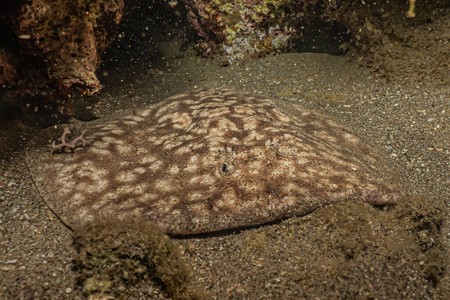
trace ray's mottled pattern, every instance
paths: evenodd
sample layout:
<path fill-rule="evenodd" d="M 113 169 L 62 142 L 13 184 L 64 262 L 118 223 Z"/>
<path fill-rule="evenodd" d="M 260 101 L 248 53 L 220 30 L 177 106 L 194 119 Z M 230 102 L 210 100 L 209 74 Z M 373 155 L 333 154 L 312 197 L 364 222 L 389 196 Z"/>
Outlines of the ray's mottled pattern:
<path fill-rule="evenodd" d="M 320 114 L 291 103 L 274 100 L 258 95 L 242 94 L 227 90 L 209 89 L 177 95 L 135 113 L 89 130 L 85 137 L 91 142 L 89 147 L 75 149 L 74 153 L 67 153 L 48 155 L 39 150 L 28 154 L 28 164 L 35 182 L 49 205 L 69 226 L 78 225 L 101 218 L 122 218 L 128 215 L 148 219 L 158 224 L 164 231 L 174 234 L 192 234 L 261 224 L 289 216 L 305 214 L 323 205 L 356 197 L 371 204 L 395 204 L 404 194 L 395 186 L 385 182 L 380 174 L 384 169 L 374 151 L 351 132 Z"/>

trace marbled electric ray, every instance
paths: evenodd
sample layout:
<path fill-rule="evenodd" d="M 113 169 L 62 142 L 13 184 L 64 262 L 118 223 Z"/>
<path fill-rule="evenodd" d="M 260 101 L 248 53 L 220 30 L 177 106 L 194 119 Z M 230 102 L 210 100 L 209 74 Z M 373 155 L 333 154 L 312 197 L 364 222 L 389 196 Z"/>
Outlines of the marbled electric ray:
<path fill-rule="evenodd" d="M 294 103 L 273 100 L 260 95 L 242 94 L 227 90 L 207 89 L 178 95 L 106 124 L 90 128 L 85 137 L 90 141 L 90 146 L 76 148 L 73 153 L 56 153 L 49 155 L 48 150 L 38 149 L 28 155 L 27 162 L 34 180 L 49 206 L 69 226 L 80 225 L 103 218 L 122 218 L 129 216 L 154 221 L 166 232 L 174 234 L 193 234 L 261 224 L 285 217 L 305 214 L 329 203 L 355 198 L 374 204 L 395 204 L 403 194 L 398 188 L 384 181 L 380 173 L 383 168 L 373 150 L 348 130 L 316 112 L 302 108 Z"/>

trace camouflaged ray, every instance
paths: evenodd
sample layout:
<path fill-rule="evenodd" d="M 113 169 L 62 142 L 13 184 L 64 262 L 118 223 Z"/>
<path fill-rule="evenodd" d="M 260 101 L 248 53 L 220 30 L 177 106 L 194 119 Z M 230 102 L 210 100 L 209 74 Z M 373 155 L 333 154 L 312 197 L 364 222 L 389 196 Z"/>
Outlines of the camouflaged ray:
<path fill-rule="evenodd" d="M 93 127 L 85 134 L 90 146 L 77 148 L 71 153 L 48 154 L 48 150 L 38 149 L 28 155 L 27 162 L 34 180 L 49 206 L 69 226 L 80 225 L 103 218 L 116 218 L 120 220 L 129 215 L 157 223 L 164 231 L 174 234 L 193 234 L 261 224 L 285 217 L 305 214 L 324 205 L 353 198 L 373 204 L 395 204 L 403 194 L 397 187 L 386 182 L 381 175 L 384 169 L 374 151 L 351 132 L 320 114 L 294 104 L 270 99 L 261 95 L 241 94 L 227 90 L 207 90 L 178 95 L 106 124 Z"/>

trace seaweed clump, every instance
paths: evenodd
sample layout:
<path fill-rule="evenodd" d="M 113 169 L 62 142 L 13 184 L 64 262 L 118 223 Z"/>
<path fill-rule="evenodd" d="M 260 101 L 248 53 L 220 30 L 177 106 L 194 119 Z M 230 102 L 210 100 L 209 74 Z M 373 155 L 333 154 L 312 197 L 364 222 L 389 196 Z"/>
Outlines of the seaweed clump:
<path fill-rule="evenodd" d="M 291 281 L 287 282 L 288 289 L 297 289 L 310 298 L 320 295 L 327 298 L 361 298 L 370 299 L 391 297 L 396 298 L 404 298 L 416 294 L 414 297 L 425 298 L 433 295 L 435 299 L 447 294 L 446 279 L 446 251 L 442 236 L 442 229 L 445 218 L 445 208 L 441 203 L 437 204 L 423 197 L 416 196 L 405 199 L 394 207 L 376 207 L 355 201 L 344 202 L 324 208 L 299 221 L 306 230 L 299 236 L 294 236 L 305 240 L 297 267 L 297 271 L 291 274 Z"/>
<path fill-rule="evenodd" d="M 78 273 L 77 285 L 86 297 L 93 298 L 113 297 L 118 298 L 153 298 L 160 293 L 161 289 L 166 296 L 176 299 L 204 299 L 203 294 L 192 287 L 191 282 L 191 274 L 180 253 L 180 246 L 176 244 L 155 225 L 147 222 L 137 222 L 131 219 L 118 222 L 112 220 L 76 229 L 73 242 L 77 252 L 75 260 L 75 269 Z"/>

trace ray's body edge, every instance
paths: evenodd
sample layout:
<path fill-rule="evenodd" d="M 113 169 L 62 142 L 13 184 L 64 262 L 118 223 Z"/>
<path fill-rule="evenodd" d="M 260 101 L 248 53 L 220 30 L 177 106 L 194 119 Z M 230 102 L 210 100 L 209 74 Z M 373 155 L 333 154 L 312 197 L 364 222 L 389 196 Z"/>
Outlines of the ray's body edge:
<path fill-rule="evenodd" d="M 306 214 L 324 205 L 318 205 L 318 207 L 311 207 L 307 209 L 297 208 L 293 209 L 288 207 L 287 209 L 282 208 L 271 218 L 264 217 L 262 212 L 254 218 L 240 221 L 242 217 L 244 220 L 245 214 L 239 213 L 235 214 L 237 219 L 224 223 L 224 226 L 210 226 L 199 224 L 195 225 L 189 224 L 194 220 L 202 217 L 200 212 L 185 211 L 186 215 L 193 214 L 191 218 L 186 219 L 180 223 L 180 219 L 187 218 L 183 213 L 173 216 L 169 214 L 166 220 L 162 220 L 157 214 L 154 218 L 147 218 L 145 213 L 140 214 L 145 218 L 159 224 L 162 229 L 170 234 L 179 235 L 200 234 L 231 229 L 236 230 L 250 226 L 252 227 L 274 222 L 278 219 L 293 217 L 293 216 Z M 64 224 L 72 229 L 81 224 L 75 224 L 84 222 L 80 219 L 77 220 L 76 212 L 56 204 L 59 200 L 52 194 L 57 193 L 56 188 L 50 188 L 46 187 L 46 182 L 37 175 L 43 170 L 38 166 L 40 162 L 31 161 L 31 157 L 39 157 L 39 153 L 37 152 L 31 156 L 27 155 L 27 166 L 35 184 L 45 201 L 47 206 L 58 216 Z M 153 106 L 159 109 L 168 103 L 170 104 L 175 102 L 179 99 L 200 99 L 205 96 L 208 101 L 208 97 L 234 96 L 247 104 L 253 103 L 251 97 L 255 97 L 262 101 L 269 100 L 275 103 L 280 103 L 280 100 L 274 100 L 261 96 L 242 93 L 235 94 L 229 90 L 201 90 L 203 91 L 182 94 L 181 98 L 172 97 Z M 372 204 L 377 205 L 395 204 L 397 200 L 405 195 L 399 186 L 394 186 L 389 183 L 384 186 L 386 195 L 381 190 L 381 195 L 385 198 L 375 195 Z M 88 214 L 88 219 L 93 220 L 97 218 L 123 218 L 124 216 L 135 215 L 134 212 L 124 213 L 120 210 L 113 210 L 110 215 L 96 214 Z M 223 163 L 220 163 L 218 168 L 224 172 L 229 171 L 232 165 Z M 218 215 L 209 215 L 205 220 L 216 217 L 220 219 L 220 206 L 218 209 Z M 75 155 L 81 155 L 82 151 L 75 151 Z M 150 110 L 152 108 L 147 108 L 143 111 Z M 174 225 L 169 223 L 174 220 Z M 316 115 L 323 117 L 320 113 Z M 301 202 L 301 198 L 296 201 Z M 248 214 L 252 214 L 250 210 Z M 139 217 L 139 213 L 135 216 Z"/>

